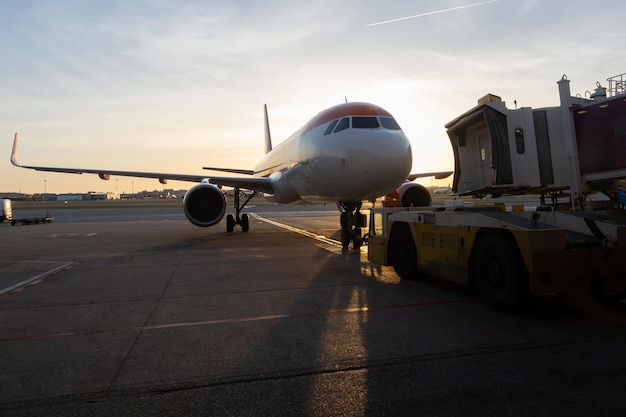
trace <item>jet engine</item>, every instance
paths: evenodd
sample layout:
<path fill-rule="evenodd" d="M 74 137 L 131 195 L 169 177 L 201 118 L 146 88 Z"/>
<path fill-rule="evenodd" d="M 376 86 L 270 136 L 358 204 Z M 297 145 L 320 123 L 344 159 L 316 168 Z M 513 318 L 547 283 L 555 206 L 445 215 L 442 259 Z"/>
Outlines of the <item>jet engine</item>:
<path fill-rule="evenodd" d="M 411 182 L 405 182 L 395 190 L 385 196 L 383 200 L 383 207 L 423 207 L 430 206 L 432 201 L 430 193 L 425 187 L 419 184 Z"/>
<path fill-rule="evenodd" d="M 191 188 L 186 194 L 183 202 L 185 215 L 192 224 L 202 227 L 207 227 L 215 225 L 223 218 L 226 208 L 226 200 L 222 191 L 215 185 L 208 183 L 201 183 Z"/>

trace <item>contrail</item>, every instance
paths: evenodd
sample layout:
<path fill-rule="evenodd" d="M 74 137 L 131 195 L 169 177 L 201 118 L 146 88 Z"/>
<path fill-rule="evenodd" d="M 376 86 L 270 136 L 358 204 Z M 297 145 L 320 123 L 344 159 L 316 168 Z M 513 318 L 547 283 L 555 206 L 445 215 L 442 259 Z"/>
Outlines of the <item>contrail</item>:
<path fill-rule="evenodd" d="M 500 1 L 501 0 L 489 0 L 483 2 L 461 6 L 446 9 L 430 12 L 420 14 L 411 16 L 394 19 L 365 25 L 365 27 L 369 27 L 379 25 L 401 21 L 425 16 L 447 12 L 461 9 L 483 5 Z"/>

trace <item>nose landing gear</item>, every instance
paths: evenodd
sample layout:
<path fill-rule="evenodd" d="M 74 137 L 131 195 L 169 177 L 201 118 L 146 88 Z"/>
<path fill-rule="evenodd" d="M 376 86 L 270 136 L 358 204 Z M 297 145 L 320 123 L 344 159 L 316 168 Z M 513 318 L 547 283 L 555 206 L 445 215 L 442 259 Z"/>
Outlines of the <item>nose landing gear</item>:
<path fill-rule="evenodd" d="M 362 227 L 366 227 L 366 216 L 360 212 L 362 202 L 338 202 L 338 207 L 341 212 L 340 217 L 342 249 L 348 249 L 351 241 L 353 241 L 353 246 L 354 250 L 359 250 L 363 243 L 362 231 Z"/>

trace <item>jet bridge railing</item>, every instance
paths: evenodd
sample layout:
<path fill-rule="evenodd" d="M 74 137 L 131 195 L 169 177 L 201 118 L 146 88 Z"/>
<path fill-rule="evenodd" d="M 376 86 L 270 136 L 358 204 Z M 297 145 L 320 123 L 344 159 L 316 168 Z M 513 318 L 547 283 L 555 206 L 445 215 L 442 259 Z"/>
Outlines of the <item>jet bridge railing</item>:
<path fill-rule="evenodd" d="M 609 78 L 607 79 L 608 83 L 608 97 L 624 94 L 626 93 L 626 72 Z"/>

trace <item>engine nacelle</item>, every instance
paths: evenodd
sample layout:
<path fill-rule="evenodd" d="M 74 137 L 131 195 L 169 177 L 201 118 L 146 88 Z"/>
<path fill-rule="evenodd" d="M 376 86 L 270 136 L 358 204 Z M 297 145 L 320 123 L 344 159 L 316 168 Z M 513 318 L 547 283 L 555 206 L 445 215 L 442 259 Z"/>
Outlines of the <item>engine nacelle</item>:
<path fill-rule="evenodd" d="M 184 211 L 187 218 L 194 225 L 202 227 L 207 227 L 215 225 L 223 218 L 226 208 L 226 200 L 224 194 L 217 186 L 207 183 L 204 183 L 193 186 L 186 194 L 183 203 L 184 207 Z"/>
<path fill-rule="evenodd" d="M 429 191 L 423 186 L 419 184 L 411 182 L 405 182 L 395 190 L 385 196 L 383 200 L 383 207 L 426 207 L 431 205 L 432 199 Z"/>

